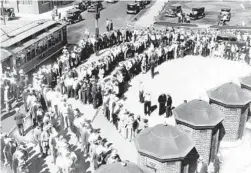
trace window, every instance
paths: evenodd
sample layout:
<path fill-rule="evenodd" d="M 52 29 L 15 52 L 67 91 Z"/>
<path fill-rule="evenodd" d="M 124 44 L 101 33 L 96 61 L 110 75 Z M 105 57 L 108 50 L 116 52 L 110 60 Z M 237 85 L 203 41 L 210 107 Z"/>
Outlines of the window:
<path fill-rule="evenodd" d="M 32 5 L 32 0 L 19 0 L 19 4 L 30 5 Z"/>
<path fill-rule="evenodd" d="M 42 4 L 45 4 L 51 2 L 49 1 L 41 1 Z"/>
<path fill-rule="evenodd" d="M 22 52 L 21 52 L 17 55 L 16 62 L 16 66 L 19 67 L 26 63 L 26 58 L 24 53 Z"/>

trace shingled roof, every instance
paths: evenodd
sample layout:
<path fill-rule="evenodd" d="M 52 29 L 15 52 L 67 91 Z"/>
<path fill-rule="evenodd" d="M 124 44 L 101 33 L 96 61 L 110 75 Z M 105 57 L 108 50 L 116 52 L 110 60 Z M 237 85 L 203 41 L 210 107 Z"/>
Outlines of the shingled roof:
<path fill-rule="evenodd" d="M 251 90 L 251 73 L 250 76 L 245 77 L 241 78 L 240 77 L 240 82 L 242 86 L 245 86 L 243 87 L 248 89 Z"/>
<path fill-rule="evenodd" d="M 230 82 L 231 83 L 226 83 L 220 86 L 210 90 L 207 92 L 210 99 L 224 106 L 229 107 L 242 107 L 251 102 L 251 94 L 247 94 L 249 93 L 243 91 L 243 89 L 241 89 L 241 87 L 234 83 Z"/>
<path fill-rule="evenodd" d="M 193 128 L 211 128 L 215 126 L 220 123 L 224 119 L 224 115 L 217 109 L 213 107 L 208 103 L 205 101 L 197 99 L 196 99 L 186 103 L 182 104 L 173 110 L 174 115 L 177 122 L 182 122 Z"/>
<path fill-rule="evenodd" d="M 145 155 L 149 157 L 159 161 L 162 162 L 173 160 L 180 160 L 182 159 L 194 148 L 195 144 L 191 137 L 186 133 L 173 126 L 160 124 L 153 127 L 145 129 L 135 138 L 135 144 L 137 149 L 140 154 Z"/>
<path fill-rule="evenodd" d="M 103 165 L 94 172 L 96 173 L 153 173 L 153 172 L 147 169 L 141 167 L 131 162 L 118 162 L 120 163 L 107 164 Z"/>

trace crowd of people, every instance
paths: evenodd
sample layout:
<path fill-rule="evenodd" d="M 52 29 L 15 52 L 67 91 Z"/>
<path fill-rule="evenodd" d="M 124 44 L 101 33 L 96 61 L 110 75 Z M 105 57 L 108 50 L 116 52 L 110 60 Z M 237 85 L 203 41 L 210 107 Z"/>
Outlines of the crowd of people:
<path fill-rule="evenodd" d="M 72 98 L 78 100 L 83 104 L 92 104 L 94 109 L 101 108 L 108 121 L 112 122 L 124 138 L 126 138 L 130 141 L 143 129 L 148 127 L 148 118 L 151 114 L 151 94 L 144 86 L 144 82 L 141 82 L 139 89 L 139 102 L 144 103 L 144 115 L 137 115 L 125 108 L 122 98 L 132 78 L 141 73 L 147 73 L 150 69 L 152 78 L 155 76 L 154 68 L 166 61 L 171 59 L 182 58 L 186 55 L 199 55 L 205 57 L 219 57 L 233 60 L 244 61 L 250 64 L 251 47 L 251 37 L 248 33 L 244 33 L 236 31 L 227 31 L 236 34 L 239 42 L 244 42 L 240 48 L 238 43 L 220 42 L 217 39 L 217 35 L 222 34 L 222 31 L 212 30 L 186 30 L 178 28 L 168 28 L 165 30 L 158 30 L 153 28 L 141 29 L 128 28 L 115 31 L 112 30 L 103 34 L 97 41 L 86 32 L 86 38 L 82 40 L 71 50 L 64 48 L 61 55 L 53 65 L 49 65 L 40 67 L 37 72 L 33 74 L 32 84 L 29 84 L 28 77 L 21 71 L 5 71 L 2 86 L 6 111 L 11 111 L 11 99 L 18 100 L 22 97 L 26 113 L 21 113 L 19 108 L 15 109 L 16 112 L 14 116 L 20 135 L 25 136 L 24 123 L 25 117 L 30 117 L 32 121 L 34 130 L 34 138 L 40 150 L 41 156 L 45 158 L 50 154 L 52 158 L 52 162 L 56 164 L 61 172 L 74 171 L 76 163 L 78 160 L 77 154 L 70 150 L 69 144 L 61 133 L 62 128 L 70 130 L 74 133 L 85 156 L 89 155 L 94 169 L 96 169 L 102 164 L 121 161 L 116 149 L 108 147 L 100 135 L 99 132 L 91 127 L 91 123 L 84 114 L 77 109 L 73 109 L 71 104 L 67 102 L 68 98 Z M 5 134 L 2 138 L 6 147 L 11 145 L 11 149 L 4 149 L 6 165 L 14 163 L 12 157 L 24 158 L 24 164 L 27 157 L 16 156 L 15 153 L 20 150 L 18 146 L 10 143 L 13 139 Z M 166 114 L 166 118 L 172 116 L 172 97 L 168 94 L 163 94 L 158 97 L 159 107 L 159 115 Z M 108 48 L 107 54 L 102 56 L 97 61 L 88 61 L 83 63 L 95 50 L 95 45 L 100 49 Z M 24 168 L 23 164 L 18 164 L 18 168 Z M 17 166 L 12 166 L 13 170 L 17 171 Z"/>

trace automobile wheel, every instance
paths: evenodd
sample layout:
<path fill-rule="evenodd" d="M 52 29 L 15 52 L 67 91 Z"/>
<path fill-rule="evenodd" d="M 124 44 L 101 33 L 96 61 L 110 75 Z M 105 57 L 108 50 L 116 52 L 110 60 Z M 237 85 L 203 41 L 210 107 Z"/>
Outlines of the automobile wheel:
<path fill-rule="evenodd" d="M 80 15 L 78 18 L 79 22 L 80 21 L 82 20 L 82 16 Z"/>
<path fill-rule="evenodd" d="M 15 13 L 12 13 L 11 16 L 13 18 L 15 18 Z"/>
<path fill-rule="evenodd" d="M 5 17 L 6 22 L 7 21 L 11 18 L 7 15 Z"/>

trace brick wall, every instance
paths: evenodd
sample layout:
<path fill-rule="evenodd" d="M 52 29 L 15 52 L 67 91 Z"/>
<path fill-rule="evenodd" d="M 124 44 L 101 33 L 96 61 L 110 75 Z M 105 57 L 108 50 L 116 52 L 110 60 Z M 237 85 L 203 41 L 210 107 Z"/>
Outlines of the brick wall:
<path fill-rule="evenodd" d="M 248 118 L 249 119 L 247 119 L 250 124 L 251 122 L 251 102 L 249 105 Z M 251 90 L 246 88 L 243 86 L 242 85 L 242 89 L 247 92 L 250 92 L 251 94 Z"/>
<path fill-rule="evenodd" d="M 199 155 L 203 157 L 204 161 L 207 163 L 209 163 L 210 155 L 211 145 L 212 135 L 212 131 L 211 129 L 203 130 L 196 130 L 181 124 L 178 124 L 178 128 L 188 133 L 192 136 L 193 139 L 196 143 L 195 147 L 198 152 Z"/>
<path fill-rule="evenodd" d="M 223 121 L 223 125 L 225 129 L 225 135 L 222 141 L 233 142 L 237 140 L 239 135 L 238 135 L 240 123 L 241 112 L 241 108 L 230 108 L 224 107 L 214 103 L 211 104 L 211 105 L 216 108 L 220 110 L 223 113 L 225 117 Z"/>
<path fill-rule="evenodd" d="M 167 162 L 162 163 L 156 160 L 143 156 L 139 154 L 138 155 L 138 163 L 140 166 L 144 166 L 150 169 L 151 169 L 157 173 L 181 173 L 181 161 Z"/>

